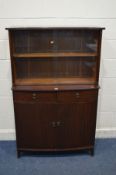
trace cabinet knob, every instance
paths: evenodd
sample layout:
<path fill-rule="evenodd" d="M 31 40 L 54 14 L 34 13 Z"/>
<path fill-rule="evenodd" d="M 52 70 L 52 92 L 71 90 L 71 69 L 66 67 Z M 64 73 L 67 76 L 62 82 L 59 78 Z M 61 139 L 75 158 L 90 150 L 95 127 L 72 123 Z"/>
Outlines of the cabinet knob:
<path fill-rule="evenodd" d="M 51 39 L 50 44 L 54 44 L 54 40 L 52 40 Z"/>
<path fill-rule="evenodd" d="M 54 90 L 57 91 L 60 89 L 56 87 L 55 86 Z"/>

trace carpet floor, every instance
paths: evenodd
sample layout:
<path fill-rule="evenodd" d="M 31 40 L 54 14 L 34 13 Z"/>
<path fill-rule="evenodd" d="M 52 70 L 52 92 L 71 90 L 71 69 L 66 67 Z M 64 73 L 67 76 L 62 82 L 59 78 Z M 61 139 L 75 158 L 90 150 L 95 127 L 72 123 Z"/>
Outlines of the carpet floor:
<path fill-rule="evenodd" d="M 0 175 L 116 175 L 116 139 L 96 139 L 95 154 L 93 157 L 87 154 L 74 153 L 72 154 L 65 154 L 45 155 L 41 154 L 35 155 L 29 155 L 25 154 L 18 159 L 17 160 L 16 152 L 16 148 L 15 141 L 0 141 Z"/>

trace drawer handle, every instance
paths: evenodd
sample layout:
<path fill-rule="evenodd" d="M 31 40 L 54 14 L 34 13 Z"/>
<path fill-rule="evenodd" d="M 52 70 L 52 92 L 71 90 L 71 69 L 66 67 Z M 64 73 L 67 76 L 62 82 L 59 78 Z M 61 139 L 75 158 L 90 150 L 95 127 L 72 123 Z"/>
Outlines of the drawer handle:
<path fill-rule="evenodd" d="M 33 93 L 32 96 L 36 96 L 36 93 Z"/>
<path fill-rule="evenodd" d="M 32 96 L 33 99 L 37 99 L 36 93 L 33 93 Z"/>
<path fill-rule="evenodd" d="M 56 123 L 57 127 L 62 127 L 64 124 L 65 123 L 61 121 L 57 121 Z"/>
<path fill-rule="evenodd" d="M 63 122 L 59 121 L 55 122 L 54 120 L 53 122 L 51 122 L 52 127 L 55 127 L 53 128 L 58 127 L 59 127 L 63 126 Z"/>
<path fill-rule="evenodd" d="M 76 96 L 78 99 L 80 95 L 77 91 Z"/>
<path fill-rule="evenodd" d="M 56 122 L 57 126 L 61 126 L 61 122 L 59 121 Z"/>

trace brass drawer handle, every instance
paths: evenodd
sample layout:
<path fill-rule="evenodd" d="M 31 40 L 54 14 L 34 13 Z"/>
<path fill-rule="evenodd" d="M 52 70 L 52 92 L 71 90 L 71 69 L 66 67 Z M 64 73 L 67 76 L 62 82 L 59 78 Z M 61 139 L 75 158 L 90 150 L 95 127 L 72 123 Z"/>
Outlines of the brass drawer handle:
<path fill-rule="evenodd" d="M 76 96 L 76 98 L 79 98 L 80 95 L 77 91 Z"/>
<path fill-rule="evenodd" d="M 33 93 L 32 95 L 32 99 L 37 99 L 36 93 Z"/>
<path fill-rule="evenodd" d="M 33 93 L 32 96 L 36 96 L 36 93 Z"/>

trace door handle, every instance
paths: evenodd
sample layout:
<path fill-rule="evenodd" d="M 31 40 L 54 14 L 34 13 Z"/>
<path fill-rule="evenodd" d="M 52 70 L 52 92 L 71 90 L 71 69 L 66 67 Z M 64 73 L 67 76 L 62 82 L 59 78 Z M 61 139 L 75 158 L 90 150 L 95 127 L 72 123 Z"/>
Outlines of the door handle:
<path fill-rule="evenodd" d="M 52 127 L 56 128 L 54 127 L 56 127 L 56 122 L 52 121 L 54 122 L 51 122 Z"/>
<path fill-rule="evenodd" d="M 59 121 L 54 122 L 56 121 L 52 121 L 50 125 L 54 128 L 56 127 L 60 127 L 63 126 L 63 122 Z"/>

